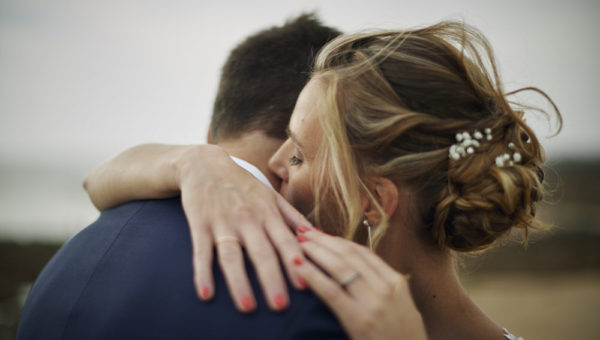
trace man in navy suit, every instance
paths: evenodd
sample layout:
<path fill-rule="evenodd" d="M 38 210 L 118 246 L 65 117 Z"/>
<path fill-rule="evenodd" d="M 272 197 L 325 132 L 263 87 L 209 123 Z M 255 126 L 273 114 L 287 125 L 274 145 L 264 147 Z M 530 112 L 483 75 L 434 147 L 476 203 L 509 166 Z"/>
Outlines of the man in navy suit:
<path fill-rule="evenodd" d="M 191 241 L 187 223 L 179 198 L 163 200 L 135 201 L 104 211 L 96 222 L 86 228 L 65 244 L 43 270 L 34 284 L 21 314 L 17 339 L 329 339 L 346 338 L 340 325 L 328 309 L 311 292 L 294 290 L 288 283 L 290 304 L 286 310 L 277 313 L 270 311 L 260 293 L 258 280 L 249 263 L 245 265 L 257 300 L 256 312 L 244 314 L 237 311 L 225 288 L 224 278 L 219 266 L 213 266 L 216 288 L 214 298 L 208 303 L 198 300 L 193 284 Z M 297 96 L 307 80 L 314 53 L 329 40 L 340 33 L 336 30 L 323 26 L 311 15 L 303 15 L 293 21 L 261 32 L 251 37 L 234 49 L 224 67 L 211 123 L 209 138 L 240 159 L 260 177 L 260 173 L 273 180 L 266 167 L 270 149 L 274 150 L 285 138 L 285 129 Z M 264 142 L 249 148 L 245 138 L 249 135 L 264 137 Z"/>

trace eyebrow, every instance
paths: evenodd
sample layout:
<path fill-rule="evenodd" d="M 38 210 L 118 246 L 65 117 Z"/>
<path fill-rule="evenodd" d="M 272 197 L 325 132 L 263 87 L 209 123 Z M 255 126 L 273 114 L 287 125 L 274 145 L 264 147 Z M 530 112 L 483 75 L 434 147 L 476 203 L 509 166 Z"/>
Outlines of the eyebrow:
<path fill-rule="evenodd" d="M 289 125 L 286 128 L 286 134 L 287 134 L 289 138 L 291 138 L 294 143 L 301 149 L 303 149 L 303 147 L 301 143 L 299 141 L 295 134 L 290 130 Z"/>

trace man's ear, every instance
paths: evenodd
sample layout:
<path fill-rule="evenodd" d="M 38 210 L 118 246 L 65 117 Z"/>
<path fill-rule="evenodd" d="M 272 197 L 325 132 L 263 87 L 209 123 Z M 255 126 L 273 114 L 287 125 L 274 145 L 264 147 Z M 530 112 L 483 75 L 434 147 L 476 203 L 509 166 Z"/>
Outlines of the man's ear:
<path fill-rule="evenodd" d="M 207 144 L 212 144 L 212 129 L 209 128 L 207 135 Z"/>
<path fill-rule="evenodd" d="M 384 177 L 374 177 L 368 179 L 365 183 L 371 194 L 381 207 L 388 218 L 390 218 L 396 211 L 398 207 L 399 193 L 397 185 L 389 179 Z M 367 195 L 362 195 L 361 202 L 364 216 L 368 219 L 371 224 L 378 224 L 383 218 L 380 212 L 373 203 L 372 204 Z"/>

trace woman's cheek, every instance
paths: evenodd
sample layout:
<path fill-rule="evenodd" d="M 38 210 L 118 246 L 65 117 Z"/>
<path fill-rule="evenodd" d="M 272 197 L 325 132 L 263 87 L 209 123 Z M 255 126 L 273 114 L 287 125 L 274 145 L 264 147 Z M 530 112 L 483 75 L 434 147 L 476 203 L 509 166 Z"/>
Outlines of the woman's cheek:
<path fill-rule="evenodd" d="M 295 179 L 290 178 L 290 180 L 287 185 L 284 196 L 299 212 L 306 216 L 312 212 L 314 199 L 312 189 L 308 180 L 304 180 L 301 176 L 301 178 Z"/>

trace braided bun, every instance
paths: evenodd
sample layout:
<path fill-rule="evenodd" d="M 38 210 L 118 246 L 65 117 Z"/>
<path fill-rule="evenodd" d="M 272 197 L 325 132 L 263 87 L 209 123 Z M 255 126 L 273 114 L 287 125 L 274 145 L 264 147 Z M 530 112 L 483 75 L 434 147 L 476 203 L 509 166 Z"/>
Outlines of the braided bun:
<path fill-rule="evenodd" d="M 434 212 L 432 230 L 434 238 L 439 244 L 455 250 L 464 252 L 484 249 L 513 228 L 521 228 L 527 236 L 529 228 L 536 228 L 539 224 L 535 218 L 535 203 L 543 199 L 542 181 L 544 172 L 539 168 L 544 159 L 541 147 L 532 133 L 519 119 L 502 127 L 498 133 L 503 137 L 484 143 L 473 155 L 457 160 L 449 160 L 448 175 L 448 182 L 439 193 Z M 519 161 L 510 166 L 498 166 L 495 158 L 514 153 L 521 155 Z"/>
<path fill-rule="evenodd" d="M 327 83 L 328 113 L 323 115 L 324 139 L 321 149 L 323 169 L 321 179 L 316 188 L 328 186 L 341 212 L 338 219 L 341 226 L 350 226 L 348 234 L 351 238 L 362 219 L 362 208 L 355 198 L 368 191 L 363 178 L 381 176 L 392 179 L 397 185 L 408 188 L 413 194 L 409 203 L 428 237 L 442 247 L 464 252 L 484 249 L 513 228 L 528 229 L 539 225 L 535 218 L 535 204 L 543 198 L 542 188 L 544 152 L 536 136 L 523 120 L 525 106 L 518 106 L 508 101 L 509 96 L 527 90 L 542 94 L 554 107 L 560 128 L 562 117 L 547 94 L 536 88 L 527 88 L 504 94 L 497 72 L 491 46 L 478 30 L 459 22 L 443 22 L 429 27 L 405 31 L 391 31 L 343 36 L 328 44 L 317 57 L 316 74 Z M 472 133 L 480 139 L 467 148 L 457 146 L 457 134 Z M 387 228 L 387 221 L 376 227 L 375 240 L 381 237 Z M 378 205 L 371 196 L 371 204 Z M 486 131 L 485 139 L 480 131 Z M 315 202 L 321 202 L 318 194 Z"/>

